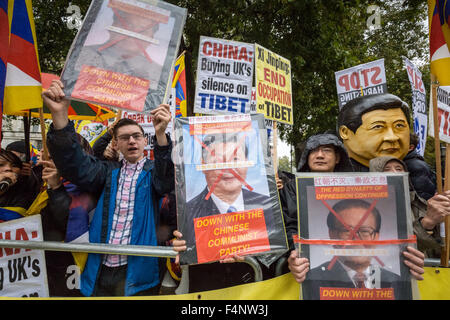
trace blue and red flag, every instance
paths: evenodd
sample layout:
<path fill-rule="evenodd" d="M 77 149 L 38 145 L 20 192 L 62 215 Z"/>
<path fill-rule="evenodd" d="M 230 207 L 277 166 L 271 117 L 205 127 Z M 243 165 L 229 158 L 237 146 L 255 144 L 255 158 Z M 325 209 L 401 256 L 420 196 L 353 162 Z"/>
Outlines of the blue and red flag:
<path fill-rule="evenodd" d="M 4 93 L 6 77 L 6 70 L 8 53 L 9 43 L 9 31 L 8 8 L 8 0 L 0 0 L 0 110 L 3 114 L 3 107 Z M 2 124 L 2 117 L 0 117 L 0 129 Z"/>
<path fill-rule="evenodd" d="M 450 1 L 446 0 L 428 0 L 429 29 L 430 45 L 430 59 L 431 71 L 437 78 L 441 86 L 450 86 Z"/>
<path fill-rule="evenodd" d="M 1 10 L 4 11 L 7 2 L 7 13 L 9 25 L 9 41 L 0 43 L 1 48 L 0 52 L 7 56 L 6 65 L 6 78 L 4 88 L 4 95 L 3 114 L 12 114 L 18 111 L 34 108 L 42 108 L 43 104 L 41 95 L 42 91 L 40 69 L 31 0 L 0 0 L 2 4 Z M 3 25 L 5 19 L 1 19 Z M 3 30 L 1 36 L 5 36 Z"/>
<path fill-rule="evenodd" d="M 175 98 L 174 96 L 175 104 L 175 118 L 182 117 L 187 117 L 186 96 L 186 85 L 185 62 L 185 56 L 184 51 L 177 59 L 174 66 L 174 73 L 172 83 L 172 88 L 175 88 Z"/>

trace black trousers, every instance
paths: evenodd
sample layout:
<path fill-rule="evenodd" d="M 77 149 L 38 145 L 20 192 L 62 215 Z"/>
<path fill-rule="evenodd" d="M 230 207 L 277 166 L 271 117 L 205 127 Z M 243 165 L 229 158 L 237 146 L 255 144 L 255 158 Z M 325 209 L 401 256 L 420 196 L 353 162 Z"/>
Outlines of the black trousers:
<path fill-rule="evenodd" d="M 124 291 L 126 279 L 127 268 L 127 264 L 122 266 L 116 267 L 109 267 L 103 264 L 102 264 L 100 268 L 100 273 L 97 279 L 94 291 L 93 296 L 101 297 L 114 296 L 124 296 Z M 160 284 L 156 286 L 139 292 L 133 295 L 136 296 L 143 296 L 158 295 L 160 288 Z"/>

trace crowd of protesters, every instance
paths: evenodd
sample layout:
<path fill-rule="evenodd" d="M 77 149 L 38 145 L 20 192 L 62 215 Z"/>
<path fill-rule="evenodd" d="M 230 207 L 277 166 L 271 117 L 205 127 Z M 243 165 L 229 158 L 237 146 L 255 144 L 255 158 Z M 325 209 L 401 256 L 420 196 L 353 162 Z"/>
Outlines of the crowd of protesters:
<path fill-rule="evenodd" d="M 144 157 L 144 147 L 148 144 L 142 127 L 133 120 L 123 119 L 116 121 L 92 148 L 82 136 L 76 133 L 73 123 L 68 119 L 68 101 L 63 93 L 63 85 L 58 79 L 43 94 L 44 102 L 52 114 L 52 123 L 47 134 L 48 154 L 42 152 L 38 161 L 34 166 L 26 162 L 24 155 L 29 150 L 23 141 L 13 142 L 0 151 L 0 204 L 2 208 L 14 209 L 1 211 L 1 222 L 17 219 L 30 214 L 41 214 L 45 241 L 68 241 L 69 225 L 82 216 L 89 231 L 89 243 L 125 244 L 155 246 L 172 246 L 175 251 L 186 251 L 185 240 L 177 230 L 174 188 L 175 183 L 174 168 L 171 157 L 172 141 L 165 131 L 171 118 L 170 106 L 162 104 L 152 111 L 155 136 L 154 161 Z M 410 136 L 412 145 L 404 161 L 395 157 L 375 157 L 370 160 L 370 166 L 364 165 L 349 157 L 348 149 L 337 135 L 328 133 L 309 136 L 297 167 L 297 172 L 347 172 L 362 171 L 383 172 L 411 172 L 409 184 L 414 231 L 418 239 L 418 250 L 409 246 L 403 253 L 404 262 L 415 279 L 423 280 L 424 257 L 438 257 L 442 244 L 437 227 L 449 213 L 450 193 L 437 194 L 435 177 L 423 159 L 415 153 L 414 136 Z M 162 293 L 161 287 L 163 276 L 170 273 L 178 285 L 182 272 L 179 265 L 169 259 L 152 257 L 89 253 L 83 260 L 71 253 L 48 251 L 46 255 L 48 281 L 50 296 L 108 296 L 157 295 Z M 281 174 L 277 183 L 289 247 L 284 257 L 286 261 L 284 272 L 290 272 L 298 283 L 308 278 L 309 260 L 300 257 L 292 241 L 293 235 L 298 234 L 297 199 L 294 174 Z M 76 264 L 81 268 L 80 291 L 67 290 L 67 265 Z M 242 257 L 237 256 L 220 262 L 227 263 L 222 267 L 232 273 L 242 261 Z M 208 278 L 215 272 L 205 272 L 195 281 L 206 279 L 204 285 L 191 285 L 191 288 L 216 289 L 221 287 L 208 288 Z M 263 277 L 267 279 L 277 276 L 273 268 Z M 400 167 L 394 166 L 394 159 Z"/>

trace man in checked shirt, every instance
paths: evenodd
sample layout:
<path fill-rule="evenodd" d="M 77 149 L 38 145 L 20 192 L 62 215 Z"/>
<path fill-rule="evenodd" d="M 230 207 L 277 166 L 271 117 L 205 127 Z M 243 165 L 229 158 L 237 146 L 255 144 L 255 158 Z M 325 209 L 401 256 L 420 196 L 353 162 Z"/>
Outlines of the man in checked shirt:
<path fill-rule="evenodd" d="M 156 141 L 154 152 L 155 161 L 150 161 L 144 157 L 144 147 L 148 144 L 141 128 L 134 120 L 122 119 L 114 126 L 113 141 L 123 156 L 122 162 L 103 161 L 83 153 L 76 139 L 73 123 L 68 121 L 68 109 L 69 101 L 65 97 L 62 83 L 58 80 L 53 82 L 49 89 L 43 93 L 44 102 L 51 111 L 53 123 L 50 127 L 47 137 L 49 151 L 61 175 L 85 191 L 99 195 L 97 206 L 90 225 L 89 236 L 91 243 L 125 244 L 155 246 L 159 245 L 157 237 L 158 226 L 163 223 L 171 225 L 177 224 L 158 214 L 158 198 L 174 189 L 174 169 L 171 157 L 172 142 L 164 132 L 171 118 L 169 106 L 162 104 L 152 111 L 153 123 L 155 127 Z M 160 260 L 155 257 L 113 255 L 89 253 L 81 278 L 81 292 L 86 296 L 112 296 L 153 295 L 159 293 L 161 270 Z"/>

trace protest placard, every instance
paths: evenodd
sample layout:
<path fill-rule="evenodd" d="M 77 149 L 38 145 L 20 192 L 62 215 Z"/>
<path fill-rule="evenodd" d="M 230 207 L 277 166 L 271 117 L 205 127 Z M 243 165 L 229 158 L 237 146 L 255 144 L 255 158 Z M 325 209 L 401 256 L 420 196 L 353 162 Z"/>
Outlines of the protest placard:
<path fill-rule="evenodd" d="M 197 69 L 197 73 L 196 90 L 194 104 L 194 112 L 202 114 L 236 114 L 249 113 L 253 74 L 254 45 L 240 42 L 201 36 L 200 40 Z"/>
<path fill-rule="evenodd" d="M 404 64 L 407 71 L 408 77 L 411 85 L 412 91 L 412 100 L 413 120 L 414 122 L 413 127 L 414 131 L 419 138 L 419 143 L 417 144 L 416 151 L 422 156 L 424 155 L 427 135 L 427 125 L 428 123 L 426 105 L 426 94 L 425 87 L 422 80 L 422 74 L 414 64 L 410 60 L 405 57 L 403 57 Z"/>
<path fill-rule="evenodd" d="M 35 250 L 15 248 L 0 248 L 0 296 L 9 297 L 48 297 L 49 295 L 47 280 L 47 275 L 45 257 L 43 250 Z M 43 241 L 43 236 L 41 218 L 40 214 L 18 219 L 6 222 L 0 223 L 0 239 L 10 240 Z"/>
<path fill-rule="evenodd" d="M 75 122 L 75 129 L 77 133 L 78 133 L 88 141 L 91 147 L 95 144 L 95 143 L 102 135 L 106 133 L 107 129 L 107 127 L 104 123 L 100 122 L 95 122 L 88 120 L 78 120 L 76 121 Z"/>
<path fill-rule="evenodd" d="M 450 143 L 450 86 L 442 86 L 437 88 L 437 105 L 438 115 L 439 139 L 444 142 Z M 432 108 L 431 94 L 430 96 L 429 121 L 429 129 L 428 134 L 432 137 L 436 138 L 434 132 L 433 106 Z"/>
<path fill-rule="evenodd" d="M 171 72 L 178 50 L 187 10 L 162 1 L 128 0 L 93 0 L 80 30 L 71 46 L 61 77 L 64 87 L 64 92 L 70 99 L 94 103 L 106 106 L 147 113 L 165 101 L 169 93 Z"/>
<path fill-rule="evenodd" d="M 309 259 L 310 267 L 306 280 L 302 283 L 300 296 L 306 300 L 328 300 L 332 299 L 359 300 L 376 300 L 413 299 L 413 286 L 417 284 L 411 279 L 408 267 L 400 260 L 401 252 L 406 245 L 415 246 L 416 240 L 413 234 L 409 199 L 408 178 L 407 174 L 378 173 L 303 173 L 296 178 L 297 185 L 298 219 L 299 236 L 296 241 L 299 245 L 300 255 Z"/>
<path fill-rule="evenodd" d="M 292 99 L 291 76 L 291 66 L 289 60 L 257 44 L 255 44 L 256 92 L 256 109 L 258 113 L 264 114 L 265 118 L 291 125 L 293 124 L 293 110 Z"/>
<path fill-rule="evenodd" d="M 265 118 L 264 120 L 266 129 L 267 129 L 268 144 L 272 149 L 274 136 L 273 133 L 273 120 Z M 250 108 L 250 114 L 254 114 L 258 113 L 256 109 L 256 87 L 252 87 L 251 101 Z"/>
<path fill-rule="evenodd" d="M 193 264 L 211 262 L 231 257 L 235 254 L 244 255 L 255 255 L 262 263 L 270 265 L 277 256 L 264 254 L 284 252 L 287 248 L 286 238 L 272 162 L 267 146 L 267 137 L 264 126 L 264 118 L 261 114 L 250 115 L 238 115 L 177 118 L 175 122 L 175 145 L 173 155 L 176 172 L 176 188 L 178 227 L 187 243 L 187 250 L 180 254 L 180 264 Z"/>
<path fill-rule="evenodd" d="M 122 114 L 122 118 L 126 118 L 131 119 L 137 122 L 141 126 L 144 131 L 144 136 L 147 140 L 147 144 L 144 149 L 144 156 L 151 160 L 154 160 L 153 152 L 156 138 L 155 133 L 155 129 L 152 120 L 152 116 L 148 114 L 131 112 L 125 110 Z M 168 124 L 165 132 L 169 137 L 173 137 L 173 121 L 171 121 Z M 175 118 L 175 113 L 174 106 L 170 103 L 172 116 L 172 120 Z"/>
<path fill-rule="evenodd" d="M 369 95 L 381 93 L 387 93 L 387 86 L 384 63 L 384 59 L 381 59 L 363 64 L 335 72 L 336 85 L 337 89 L 339 108 L 340 109 L 349 101 L 362 95 Z"/>

